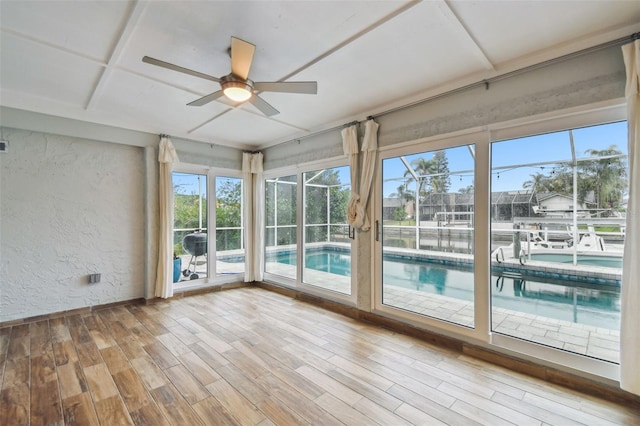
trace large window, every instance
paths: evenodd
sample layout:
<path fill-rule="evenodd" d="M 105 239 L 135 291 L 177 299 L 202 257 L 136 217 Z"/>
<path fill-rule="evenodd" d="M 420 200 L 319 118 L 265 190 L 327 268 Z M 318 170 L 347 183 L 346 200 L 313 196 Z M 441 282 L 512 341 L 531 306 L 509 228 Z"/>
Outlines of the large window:
<path fill-rule="evenodd" d="M 620 286 L 624 235 L 627 181 L 626 123 L 620 122 L 492 143 L 491 212 L 492 288 L 491 301 L 491 325 L 494 332 L 606 361 L 619 362 Z"/>
<path fill-rule="evenodd" d="M 198 280 L 195 283 L 223 281 L 225 276 L 244 273 L 244 223 L 242 211 L 242 201 L 243 181 L 240 177 L 218 175 L 212 171 L 205 171 L 201 173 L 173 172 L 172 176 L 174 191 L 174 282 L 184 286 Z M 211 256 L 208 252 L 213 252 L 216 256 Z"/>
<path fill-rule="evenodd" d="M 187 281 L 208 277 L 208 268 L 207 253 L 208 245 L 207 222 L 207 175 L 201 174 L 174 172 L 172 176 L 174 196 L 174 228 L 173 232 L 174 252 L 174 282 Z"/>
<path fill-rule="evenodd" d="M 241 178 L 218 176 L 214 179 L 216 183 L 216 212 L 215 216 L 216 230 L 216 275 L 243 273 L 245 257 L 244 248 L 244 227 L 242 201 L 243 182 Z"/>
<path fill-rule="evenodd" d="M 473 269 L 474 237 L 474 144 L 383 159 L 382 164 L 383 194 L 382 215 L 382 304 L 465 326 L 474 327 L 474 273 Z"/>
<path fill-rule="evenodd" d="M 350 168 L 336 161 L 323 162 L 323 167 L 304 172 L 275 174 L 265 178 L 265 278 L 289 286 L 295 286 L 309 292 L 322 292 L 326 297 L 347 300 L 353 300 L 352 281 L 352 244 L 355 234 L 347 223 L 346 210 L 351 193 L 350 182 Z"/>
<path fill-rule="evenodd" d="M 351 241 L 346 216 L 346 210 L 350 194 L 349 167 L 339 167 L 308 172 L 303 174 L 304 187 L 304 245 L 303 282 L 324 289 L 346 294 L 351 294 Z"/>
<path fill-rule="evenodd" d="M 265 180 L 265 272 L 275 274 L 296 280 L 297 251 L 297 175 L 290 175 Z"/>
<path fill-rule="evenodd" d="M 624 116 L 624 108 L 611 108 L 519 124 L 511 123 L 491 130 L 381 149 L 376 190 L 374 236 L 374 310 L 454 336 L 466 336 L 489 346 L 520 353 L 614 379 L 619 361 L 620 293 L 628 195 L 627 123 L 613 121 Z"/>

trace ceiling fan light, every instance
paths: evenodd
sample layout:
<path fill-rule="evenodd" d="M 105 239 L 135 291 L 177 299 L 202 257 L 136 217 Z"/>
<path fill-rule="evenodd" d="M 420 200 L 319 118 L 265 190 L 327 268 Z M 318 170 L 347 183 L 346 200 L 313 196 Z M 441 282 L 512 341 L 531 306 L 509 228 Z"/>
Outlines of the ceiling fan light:
<path fill-rule="evenodd" d="M 249 80 L 241 80 L 231 74 L 230 76 L 226 76 L 221 79 L 221 84 L 223 91 L 224 95 L 231 100 L 237 102 L 242 102 L 248 100 L 252 95 L 252 82 Z"/>
<path fill-rule="evenodd" d="M 228 87 L 223 90 L 226 97 L 234 101 L 238 102 L 242 102 L 247 100 L 251 97 L 252 93 L 245 88 L 241 87 Z"/>

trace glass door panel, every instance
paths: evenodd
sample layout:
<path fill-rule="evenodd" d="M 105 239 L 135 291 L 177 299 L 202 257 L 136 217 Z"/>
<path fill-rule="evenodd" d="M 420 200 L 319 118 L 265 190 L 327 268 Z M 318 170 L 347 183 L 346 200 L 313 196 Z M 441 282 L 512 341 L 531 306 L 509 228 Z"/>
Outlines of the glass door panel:
<path fill-rule="evenodd" d="M 172 177 L 173 184 L 174 210 L 173 240 L 174 244 L 174 269 L 173 282 L 188 281 L 208 277 L 207 249 L 208 245 L 207 228 L 207 175 L 173 172 Z"/>
<path fill-rule="evenodd" d="M 470 327 L 474 325 L 474 274 L 473 270 L 474 248 L 474 190 L 473 185 L 474 167 L 474 144 L 382 160 L 383 192 L 382 259 L 382 303 L 400 309 Z"/>
<path fill-rule="evenodd" d="M 348 166 L 333 168 L 303 173 L 305 210 L 304 219 L 304 249 L 303 282 L 325 289 L 345 294 L 351 294 L 351 240 L 349 236 L 349 226 L 346 219 L 346 210 L 351 191 Z"/>
<path fill-rule="evenodd" d="M 297 175 L 292 175 L 265 180 L 265 272 L 272 273 L 296 280 L 297 248 Z"/>
<path fill-rule="evenodd" d="M 491 314 L 493 332 L 612 362 L 619 362 L 620 291 L 628 167 L 626 123 L 621 122 L 492 143 L 491 216 L 492 281 Z"/>
<path fill-rule="evenodd" d="M 216 274 L 220 275 L 244 273 L 245 264 L 244 235 L 244 227 L 242 211 L 243 187 L 241 178 L 216 176 L 215 180 L 216 184 Z"/>

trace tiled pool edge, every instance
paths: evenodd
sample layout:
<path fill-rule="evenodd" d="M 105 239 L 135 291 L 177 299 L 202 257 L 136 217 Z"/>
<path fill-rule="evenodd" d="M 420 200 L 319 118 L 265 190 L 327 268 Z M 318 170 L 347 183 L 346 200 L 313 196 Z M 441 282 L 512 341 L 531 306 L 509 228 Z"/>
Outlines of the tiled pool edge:
<path fill-rule="evenodd" d="M 616 273 L 614 269 L 592 266 L 581 265 L 577 266 L 570 265 L 554 266 L 551 262 L 532 261 L 522 264 L 518 261 L 510 261 L 496 262 L 494 259 L 491 263 L 491 271 L 501 273 L 521 274 L 523 278 L 530 277 L 535 277 L 574 282 L 612 286 L 619 288 L 621 281 L 621 273 Z M 436 264 L 468 270 L 472 270 L 474 256 L 469 254 L 447 253 L 421 250 L 390 248 L 384 248 L 384 258 L 414 261 L 418 260 L 427 263 Z M 315 243 L 306 247 L 306 253 L 312 253 L 322 251 L 328 251 L 346 254 L 350 253 L 349 245 L 337 243 Z M 289 251 L 289 245 L 285 248 L 276 248 L 266 253 L 274 255 Z M 267 256 L 267 261 L 271 260 Z"/>

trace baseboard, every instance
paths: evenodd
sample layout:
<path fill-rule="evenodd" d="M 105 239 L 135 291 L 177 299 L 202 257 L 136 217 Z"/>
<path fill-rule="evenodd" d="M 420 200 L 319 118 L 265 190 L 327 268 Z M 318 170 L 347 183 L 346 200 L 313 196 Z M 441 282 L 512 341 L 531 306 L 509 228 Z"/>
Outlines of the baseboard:
<path fill-rule="evenodd" d="M 155 297 L 150 299 L 138 298 L 85 307 L 39 315 L 25 318 L 0 322 L 0 328 L 26 324 L 46 320 L 67 316 L 87 314 L 93 311 L 121 306 L 136 304 L 149 304 L 211 292 L 227 290 L 245 287 L 253 283 L 235 282 L 192 290 L 188 290 L 175 292 L 173 297 L 168 299 L 157 298 Z"/>
<path fill-rule="evenodd" d="M 104 304 L 85 307 L 62 311 L 19 319 L 2 322 L 0 322 L 0 328 L 10 327 L 11 326 L 20 325 L 67 316 L 80 315 L 103 309 L 107 309 L 119 306 L 142 304 L 146 303 L 144 298 L 136 298 L 132 299 Z"/>

